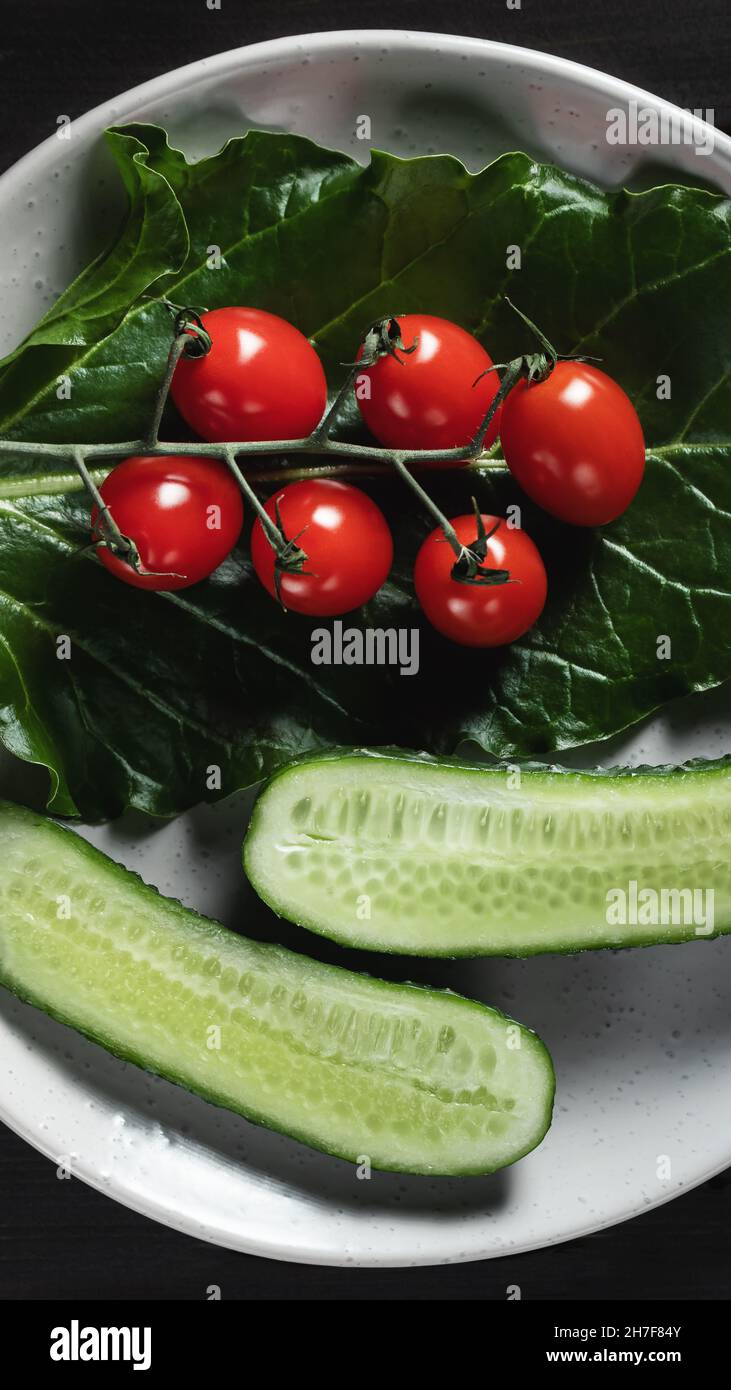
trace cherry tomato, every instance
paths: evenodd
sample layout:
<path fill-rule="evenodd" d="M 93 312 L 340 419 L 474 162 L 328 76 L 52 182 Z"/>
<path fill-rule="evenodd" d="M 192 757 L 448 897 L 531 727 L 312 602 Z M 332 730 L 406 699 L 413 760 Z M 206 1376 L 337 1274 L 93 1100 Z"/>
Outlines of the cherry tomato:
<path fill-rule="evenodd" d="M 397 319 L 405 348 L 418 344 L 411 354 L 397 350 L 397 358 L 387 354 L 362 373 L 369 381 L 369 395 L 365 395 L 359 379 L 356 383 L 356 396 L 363 419 L 377 440 L 388 448 L 410 450 L 449 448 L 467 446 L 475 435 L 500 384 L 498 374 L 494 372 L 476 379 L 494 364 L 487 352 L 472 335 L 448 320 L 425 314 L 404 314 Z M 486 436 L 485 447 L 489 447 L 497 437 L 500 412 L 499 408 Z"/>
<path fill-rule="evenodd" d="M 518 382 L 502 405 L 501 442 L 507 464 L 523 490 L 538 504 L 560 520 L 582 526 L 600 526 L 618 517 L 630 504 L 642 481 L 645 463 L 645 445 L 640 421 L 628 396 L 610 377 L 587 362 L 558 362 L 549 376 L 540 383 Z"/>
<path fill-rule="evenodd" d="M 140 574 L 104 546 L 97 547 L 98 558 L 117 577 L 138 588 L 161 591 L 184 589 L 210 575 L 230 553 L 240 534 L 243 520 L 242 493 L 223 462 L 190 456 L 130 456 L 111 471 L 99 490 L 121 532 L 136 543 L 143 568 L 156 573 Z M 98 508 L 92 508 L 92 533 L 99 540 Z"/>
<path fill-rule="evenodd" d="M 180 414 L 199 436 L 210 442 L 221 442 L 307 438 L 324 414 L 327 397 L 326 377 L 318 355 L 303 334 L 286 320 L 262 310 L 243 307 L 231 307 L 214 310 L 201 316 L 201 322 L 211 337 L 212 347 L 205 356 L 183 356 L 178 362 L 170 390 Z"/>
<path fill-rule="evenodd" d="M 422 544 L 415 561 L 414 580 L 418 600 L 428 620 L 441 634 L 462 645 L 478 647 L 496 647 L 515 641 L 533 625 L 543 609 L 547 592 L 546 572 L 539 552 L 532 540 L 521 529 L 509 527 L 504 520 L 484 514 L 482 520 L 487 534 L 497 524 L 497 529 L 487 542 L 486 567 L 509 570 L 510 582 L 492 585 L 461 583 L 450 576 L 456 555 L 439 527 Z M 453 519 L 451 523 L 461 543 L 468 546 L 475 542 L 477 529 L 475 515 L 468 514 Z"/>
<path fill-rule="evenodd" d="M 392 563 L 393 549 L 390 531 L 382 512 L 365 493 L 351 485 L 328 479 L 301 480 L 283 488 L 269 499 L 265 507 L 272 520 L 276 519 L 275 501 L 278 505 L 284 531 L 288 540 L 298 537 L 298 544 L 307 556 L 303 573 L 282 573 L 280 581 L 281 600 L 286 608 L 313 616 L 336 616 L 356 608 L 370 600 L 387 578 Z M 257 519 L 252 530 L 251 547 L 252 561 L 258 578 L 271 595 L 276 597 L 273 549 L 266 537 L 261 521 Z"/>

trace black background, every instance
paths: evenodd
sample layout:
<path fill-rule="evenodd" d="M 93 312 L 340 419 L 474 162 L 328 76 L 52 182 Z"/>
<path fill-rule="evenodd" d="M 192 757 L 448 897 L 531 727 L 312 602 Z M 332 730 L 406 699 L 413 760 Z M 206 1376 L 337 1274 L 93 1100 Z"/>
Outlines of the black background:
<path fill-rule="evenodd" d="M 411 28 L 473 35 L 548 51 L 606 71 L 688 107 L 714 108 L 719 129 L 731 129 L 727 66 L 731 49 L 731 8 L 727 0 L 524 0 L 518 11 L 501 0 L 303 0 L 222 0 L 221 10 L 208 10 L 205 0 L 5 0 L 0 31 L 0 168 L 4 169 L 54 130 L 58 113 L 75 116 L 149 78 L 206 55 L 269 38 L 332 29 Z M 485 1263 L 409 1271 L 336 1270 L 281 1264 L 216 1249 L 152 1223 L 74 1181 L 58 1183 L 53 1165 L 4 1129 L 0 1133 L 0 1297 L 7 1299 L 205 1299 L 208 1285 L 220 1285 L 223 1299 L 504 1299 L 507 1285 L 520 1284 L 523 1299 L 727 1299 L 731 1293 L 728 1247 L 731 1182 L 728 1174 L 634 1221 L 567 1245 Z"/>

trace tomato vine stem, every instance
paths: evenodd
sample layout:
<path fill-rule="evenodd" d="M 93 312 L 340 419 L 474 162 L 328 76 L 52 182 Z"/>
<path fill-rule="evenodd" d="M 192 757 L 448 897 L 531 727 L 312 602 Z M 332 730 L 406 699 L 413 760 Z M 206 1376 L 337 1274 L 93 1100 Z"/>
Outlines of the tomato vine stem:
<path fill-rule="evenodd" d="M 122 558 L 133 555 L 133 540 L 122 535 L 105 507 L 89 465 L 115 461 L 137 455 L 162 456 L 182 455 L 216 459 L 227 464 L 260 520 L 278 555 L 289 542 L 280 534 L 250 484 L 286 483 L 307 477 L 366 477 L 396 475 L 406 482 L 442 528 L 458 559 L 463 551 L 450 524 L 407 467 L 424 464 L 448 469 L 458 463 L 473 471 L 492 471 L 504 469 L 504 461 L 483 453 L 482 445 L 489 421 L 468 446 L 449 449 L 398 452 L 379 446 L 339 440 L 330 434 L 335 415 L 352 383 L 346 382 L 312 435 L 298 440 L 260 441 L 237 441 L 218 443 L 160 440 L 158 434 L 175 365 L 184 349 L 184 343 L 168 359 L 168 367 L 156 400 L 153 421 L 146 437 L 119 442 L 73 443 L 0 439 L 0 453 L 70 463 L 74 466 L 80 482 L 103 516 L 112 544 Z M 249 471 L 248 478 L 238 466 L 238 459 L 268 458 L 285 456 L 282 465 Z M 292 468 L 285 463 L 289 456 L 337 459 L 338 463 Z M 298 567 L 305 555 L 290 551 L 286 561 Z M 62 491 L 76 491 L 70 476 Z M 49 489 L 53 480 L 47 475 Z"/>
<path fill-rule="evenodd" d="M 148 453 L 158 456 L 178 454 L 222 459 L 229 449 L 235 457 L 260 457 L 290 455 L 326 455 L 352 461 L 354 465 L 362 464 L 361 473 L 365 477 L 365 471 L 377 473 L 389 468 L 395 451 L 382 447 L 329 438 L 323 440 L 311 436 L 299 440 L 249 441 L 232 441 L 225 444 L 217 443 L 157 440 L 149 449 L 144 438 L 115 442 L 91 443 L 54 443 L 39 441 L 0 439 L 0 453 L 33 456 L 72 463 L 79 457 L 86 463 L 93 460 L 116 460 L 132 454 Z M 417 467 L 421 464 L 442 464 L 447 471 L 456 463 L 488 469 L 505 465 L 489 452 L 475 454 L 472 445 L 459 448 L 400 452 L 402 461 Z M 283 476 L 285 469 L 273 468 L 268 470 L 257 470 L 256 476 L 263 482 Z"/>
<path fill-rule="evenodd" d="M 473 439 L 465 446 L 433 450 L 397 450 L 340 440 L 332 436 L 333 427 L 358 378 L 384 354 L 402 346 L 398 319 L 392 315 L 371 326 L 363 340 L 360 353 L 317 426 L 308 437 L 294 440 L 210 442 L 166 442 L 159 439 L 159 433 L 176 368 L 183 354 L 201 356 L 211 351 L 211 340 L 196 309 L 168 304 L 174 323 L 174 333 L 147 434 L 140 440 L 94 444 L 0 440 L 0 452 L 71 461 L 96 508 L 99 543 L 107 546 L 139 572 L 143 572 L 135 539 L 122 534 L 87 467 L 91 461 L 112 460 L 141 454 L 150 456 L 185 455 L 224 461 L 256 515 L 275 554 L 276 573 L 301 573 L 308 556 L 283 530 L 279 515 L 274 521 L 252 487 L 252 482 L 288 482 L 293 476 L 348 476 L 356 472 L 395 472 L 437 523 L 456 556 L 452 577 L 461 582 L 473 582 L 484 575 L 485 556 L 479 530 L 473 546 L 462 545 L 453 526 L 410 470 L 423 465 L 476 467 L 482 458 L 485 437 L 498 408 L 522 373 L 532 380 L 550 372 L 557 358 L 550 344 L 521 311 L 517 311 L 538 337 L 545 352 L 503 364 L 505 375 Z M 255 471 L 247 478 L 237 461 L 271 455 L 307 455 L 334 456 L 346 461 L 338 466 L 298 470 L 285 467 Z"/>
<path fill-rule="evenodd" d="M 158 443 L 159 432 L 173 377 L 179 360 L 186 350 L 187 342 L 185 333 L 177 333 L 171 345 L 166 364 L 165 373 L 156 397 L 153 415 L 145 443 L 146 451 L 153 451 Z"/>
<path fill-rule="evenodd" d="M 85 488 L 92 499 L 97 509 L 96 527 L 99 535 L 98 544 L 106 546 L 135 569 L 141 570 L 141 563 L 138 550 L 133 540 L 122 533 L 89 472 L 80 451 L 75 451 L 73 461 Z"/>

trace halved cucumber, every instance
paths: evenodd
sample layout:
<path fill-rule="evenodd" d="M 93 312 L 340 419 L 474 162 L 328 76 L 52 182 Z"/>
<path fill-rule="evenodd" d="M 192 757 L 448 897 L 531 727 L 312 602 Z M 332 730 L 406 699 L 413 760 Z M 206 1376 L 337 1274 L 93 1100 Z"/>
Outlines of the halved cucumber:
<path fill-rule="evenodd" d="M 684 767 L 582 773 L 542 768 L 491 767 L 394 751 L 337 750 L 300 759 L 275 773 L 258 798 L 244 848 L 244 867 L 257 892 L 279 915 L 350 946 L 423 955 L 524 955 L 704 939 L 731 930 L 731 765 L 728 760 Z"/>
<path fill-rule="evenodd" d="M 165 897 L 68 830 L 20 808 L 0 802 L 0 984 L 119 1055 L 255 1121 L 338 1156 L 398 1171 L 449 1174 L 485 1173 L 516 1161 L 540 1142 L 550 1123 L 554 1084 L 551 1059 L 538 1037 L 498 1012 L 448 992 L 386 983 L 310 960 L 279 947 L 251 942 Z"/>

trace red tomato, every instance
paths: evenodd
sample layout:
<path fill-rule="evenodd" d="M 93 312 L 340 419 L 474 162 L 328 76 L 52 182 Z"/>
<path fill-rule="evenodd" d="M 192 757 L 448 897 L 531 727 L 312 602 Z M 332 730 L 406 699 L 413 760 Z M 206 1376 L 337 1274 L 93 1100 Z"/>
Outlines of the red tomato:
<path fill-rule="evenodd" d="M 645 463 L 645 445 L 641 424 L 630 399 L 614 380 L 587 362 L 558 362 L 549 376 L 540 383 L 518 382 L 502 405 L 501 442 L 507 464 L 523 490 L 538 504 L 558 519 L 580 526 L 600 526 L 618 517 L 630 504 L 642 481 Z"/>
<path fill-rule="evenodd" d="M 282 318 L 262 310 L 240 307 L 216 309 L 201 316 L 202 323 L 213 343 L 206 356 L 183 356 L 176 366 L 171 389 L 173 400 L 183 418 L 200 437 L 210 442 L 224 442 L 307 438 L 324 414 L 327 397 L 326 377 L 318 355 L 301 332 Z"/>
<path fill-rule="evenodd" d="M 377 440 L 388 448 L 403 450 L 428 450 L 468 446 L 475 435 L 500 384 L 498 373 L 492 372 L 476 383 L 478 377 L 493 365 L 490 356 L 473 336 L 448 320 L 425 314 L 405 314 L 397 319 L 405 347 L 411 347 L 418 338 L 416 350 L 409 354 L 397 351 L 399 357 L 384 356 L 361 374 L 370 382 L 370 397 L 364 397 L 360 379 L 356 382 L 356 397 L 363 419 Z M 484 441 L 488 448 L 497 437 L 500 412 L 499 408 Z"/>
<path fill-rule="evenodd" d="M 328 479 L 311 479 L 293 483 L 272 496 L 266 504 L 267 513 L 276 520 L 275 503 L 278 503 L 283 528 L 289 541 L 299 536 L 298 543 L 307 556 L 303 573 L 282 574 L 280 581 L 281 600 L 286 608 L 312 616 L 327 617 L 342 614 L 358 607 L 370 600 L 387 578 L 392 563 L 393 547 L 389 528 L 381 511 L 366 494 L 351 485 Z M 251 555 L 256 574 L 270 594 L 276 598 L 274 562 L 274 551 L 266 537 L 261 521 L 257 519 L 252 530 Z"/>
<path fill-rule="evenodd" d="M 482 518 L 486 533 L 498 522 L 498 528 L 487 542 L 486 567 L 509 570 L 510 582 L 492 585 L 466 584 L 453 579 L 451 573 L 456 556 L 440 528 L 435 529 L 423 543 L 417 555 L 414 571 L 414 580 L 418 600 L 428 620 L 441 634 L 462 645 L 478 647 L 496 647 L 515 641 L 533 625 L 543 609 L 547 592 L 546 572 L 539 552 L 532 540 L 521 529 L 508 527 L 506 521 L 484 514 Z M 453 519 L 451 523 L 462 545 L 471 546 L 476 540 L 476 517 L 470 513 Z"/>
<path fill-rule="evenodd" d="M 114 468 L 99 489 L 120 531 L 136 543 L 143 568 L 157 573 L 141 574 L 103 546 L 97 548 L 97 556 L 110 571 L 134 587 L 159 591 L 183 589 L 207 577 L 221 564 L 236 543 L 243 523 L 243 506 L 240 490 L 225 463 L 191 456 L 132 456 Z M 93 537 L 99 540 L 98 509 L 92 508 Z"/>

